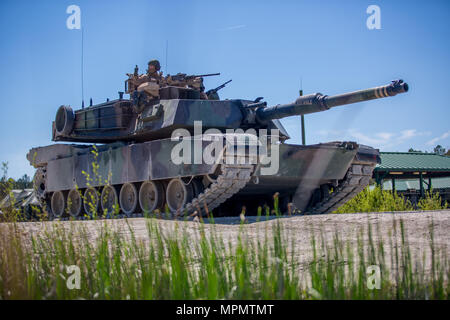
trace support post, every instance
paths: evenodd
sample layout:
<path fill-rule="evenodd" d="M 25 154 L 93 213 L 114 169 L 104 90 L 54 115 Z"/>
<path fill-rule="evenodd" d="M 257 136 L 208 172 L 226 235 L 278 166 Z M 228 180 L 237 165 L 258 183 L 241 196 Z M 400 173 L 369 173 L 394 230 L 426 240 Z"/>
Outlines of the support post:
<path fill-rule="evenodd" d="M 396 178 L 392 178 L 392 192 L 395 193 L 396 192 L 395 179 Z"/>
<path fill-rule="evenodd" d="M 380 179 L 379 174 L 376 170 L 375 173 L 375 181 L 378 186 L 380 185 Z"/>
<path fill-rule="evenodd" d="M 301 125 L 302 141 L 302 145 L 306 145 L 305 128 L 305 122 L 304 115 L 301 115 Z M 299 92 L 299 95 L 302 96 L 303 96 L 303 92 L 302 88 Z"/>
<path fill-rule="evenodd" d="M 302 145 L 306 145 L 305 132 L 305 128 L 304 115 L 301 115 L 301 122 L 302 138 Z"/>
<path fill-rule="evenodd" d="M 424 190 L 423 181 L 424 183 L 423 179 L 423 175 L 421 171 L 420 173 L 420 177 L 419 175 L 420 183 L 420 195 L 423 199 L 424 195 Z"/>
<path fill-rule="evenodd" d="M 431 191 L 432 187 L 431 175 L 430 177 L 429 175 L 428 180 L 428 191 Z"/>

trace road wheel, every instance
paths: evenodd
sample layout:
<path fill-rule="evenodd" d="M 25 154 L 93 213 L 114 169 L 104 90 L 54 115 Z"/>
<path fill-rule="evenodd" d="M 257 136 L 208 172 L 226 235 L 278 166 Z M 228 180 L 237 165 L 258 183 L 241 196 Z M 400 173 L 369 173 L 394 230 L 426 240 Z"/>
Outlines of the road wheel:
<path fill-rule="evenodd" d="M 73 189 L 69 192 L 67 200 L 68 212 L 72 217 L 77 217 L 81 214 L 82 208 L 82 200 L 81 193 L 78 189 Z"/>
<path fill-rule="evenodd" d="M 193 198 L 194 191 L 192 183 L 186 184 L 180 179 L 172 179 L 169 183 L 167 187 L 166 194 L 167 204 L 171 212 L 175 212 L 179 210 L 182 210 L 185 205 L 190 202 Z"/>
<path fill-rule="evenodd" d="M 33 187 L 35 191 L 38 198 L 43 200 L 46 196 L 46 171 L 45 169 L 41 167 L 42 168 L 38 168 L 34 176 L 33 183 Z"/>
<path fill-rule="evenodd" d="M 113 186 L 108 185 L 103 188 L 101 195 L 101 201 L 102 213 L 111 215 L 112 214 L 118 213 L 119 205 L 117 192 L 114 186 Z"/>
<path fill-rule="evenodd" d="M 137 190 L 134 184 L 130 183 L 125 183 L 121 188 L 119 196 L 120 207 L 124 213 L 128 216 L 131 216 L 135 211 L 137 207 L 138 203 L 138 195 Z"/>
<path fill-rule="evenodd" d="M 51 208 L 52 212 L 55 217 L 59 218 L 63 216 L 66 208 L 66 200 L 63 192 L 61 191 L 57 191 L 53 193 L 51 200 Z"/>
<path fill-rule="evenodd" d="M 91 187 L 86 189 L 84 193 L 83 206 L 84 210 L 87 214 L 91 216 L 98 215 L 99 201 L 99 196 L 98 192 L 95 188 Z"/>
<path fill-rule="evenodd" d="M 140 206 L 144 213 L 150 213 L 158 208 L 162 208 L 165 200 L 164 188 L 161 182 L 157 181 L 146 181 L 141 185 L 139 193 L 139 202 Z"/>

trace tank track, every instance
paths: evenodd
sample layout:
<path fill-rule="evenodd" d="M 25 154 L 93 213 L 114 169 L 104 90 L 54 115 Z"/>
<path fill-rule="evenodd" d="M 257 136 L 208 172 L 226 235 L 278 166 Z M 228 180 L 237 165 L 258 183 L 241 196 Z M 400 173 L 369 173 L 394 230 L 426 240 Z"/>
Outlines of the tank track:
<path fill-rule="evenodd" d="M 183 208 L 179 211 L 183 214 L 186 212 L 190 214 L 196 211 L 200 214 L 207 213 L 214 209 L 240 191 L 250 181 L 254 166 L 252 165 L 240 165 L 236 164 L 232 165 L 224 164 L 221 167 L 222 172 L 213 183 Z"/>
<path fill-rule="evenodd" d="M 331 213 L 353 198 L 369 184 L 374 169 L 376 164 L 371 162 L 366 162 L 354 161 L 348 170 L 344 179 L 339 182 L 338 186 L 334 188 L 333 192 L 326 196 L 325 198 L 310 209 L 305 212 L 308 214 L 324 214 Z"/>

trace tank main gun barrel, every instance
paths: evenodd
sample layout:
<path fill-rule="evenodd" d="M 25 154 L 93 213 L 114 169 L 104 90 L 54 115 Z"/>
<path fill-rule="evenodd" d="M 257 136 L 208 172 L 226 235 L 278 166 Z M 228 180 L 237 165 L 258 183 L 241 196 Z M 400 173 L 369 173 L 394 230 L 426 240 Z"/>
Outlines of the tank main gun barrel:
<path fill-rule="evenodd" d="M 270 120 L 283 118 L 296 115 L 302 115 L 324 111 L 337 106 L 344 105 L 381 98 L 394 96 L 408 91 L 408 84 L 400 80 L 393 80 L 390 84 L 383 86 L 362 90 L 331 96 L 324 95 L 320 93 L 311 94 L 299 97 L 295 102 L 288 104 L 274 106 L 266 108 L 258 108 L 256 111 L 256 118 L 258 122 L 265 123 Z"/>

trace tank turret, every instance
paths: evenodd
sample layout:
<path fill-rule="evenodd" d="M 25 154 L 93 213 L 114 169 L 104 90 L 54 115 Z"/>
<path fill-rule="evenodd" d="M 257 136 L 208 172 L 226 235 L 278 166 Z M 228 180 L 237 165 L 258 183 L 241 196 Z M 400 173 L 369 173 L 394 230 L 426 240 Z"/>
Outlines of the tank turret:
<path fill-rule="evenodd" d="M 216 100 L 217 92 L 221 87 L 213 89 L 209 94 L 214 99 L 200 99 L 199 92 L 191 88 L 166 86 L 159 89 L 159 98 L 141 104 L 140 99 L 128 100 L 122 98 L 86 108 L 73 112 L 69 106 L 61 106 L 58 110 L 54 124 L 53 141 L 66 141 L 106 143 L 116 141 L 147 141 L 169 137 L 173 129 L 183 127 L 187 129 L 192 129 L 195 121 L 202 121 L 203 128 L 215 128 L 221 130 L 241 128 L 277 128 L 285 134 L 285 130 L 277 120 L 286 117 L 325 111 L 333 107 L 392 96 L 408 91 L 408 85 L 401 80 L 395 80 L 389 85 L 332 96 L 323 95 L 319 93 L 312 94 L 300 97 L 293 103 L 268 107 L 266 103 L 258 99 L 254 101 L 240 99 L 224 100 Z"/>

